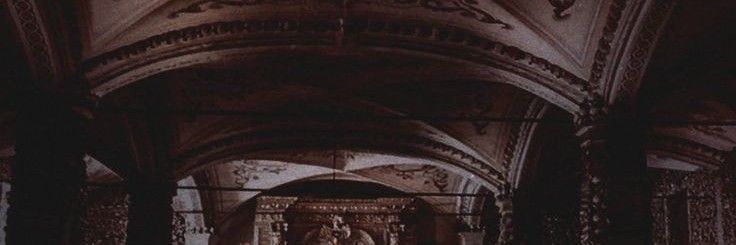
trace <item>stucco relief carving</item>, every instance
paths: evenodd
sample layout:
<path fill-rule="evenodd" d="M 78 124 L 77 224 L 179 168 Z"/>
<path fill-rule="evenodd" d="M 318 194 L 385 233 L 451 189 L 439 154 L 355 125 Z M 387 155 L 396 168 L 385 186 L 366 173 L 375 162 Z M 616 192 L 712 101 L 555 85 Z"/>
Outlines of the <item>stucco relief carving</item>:
<path fill-rule="evenodd" d="M 348 224 L 343 221 L 343 217 L 339 215 L 330 215 L 331 224 L 323 224 L 318 229 L 308 232 L 302 240 L 304 245 L 351 245 L 355 244 L 368 245 L 376 245 L 370 234 L 363 230 L 353 228 Z"/>
<path fill-rule="evenodd" d="M 554 7 L 554 13 L 555 19 L 559 20 L 563 20 L 568 18 L 570 15 L 570 13 L 565 13 L 565 11 L 569 9 L 574 5 L 576 1 L 574 0 L 549 0 L 550 4 Z"/>
<path fill-rule="evenodd" d="M 414 229 L 413 225 L 404 223 L 405 219 L 411 218 L 415 211 L 413 198 L 344 199 L 329 199 L 263 196 L 257 199 L 258 205 L 256 209 L 257 244 L 271 245 L 290 244 L 332 244 L 336 245 L 347 244 L 413 244 L 413 237 L 407 234 L 413 233 Z M 288 227 L 289 236 L 287 236 L 286 227 Z"/>
<path fill-rule="evenodd" d="M 235 177 L 235 184 L 238 186 L 246 187 L 248 183 L 252 180 L 256 180 L 260 179 L 262 174 L 273 174 L 277 175 L 286 170 L 288 166 L 288 163 L 266 163 L 259 161 L 241 161 L 243 162 L 236 163 L 232 172 Z"/>
<path fill-rule="evenodd" d="M 473 118 L 478 118 L 487 116 L 491 112 L 494 107 L 491 99 L 486 94 L 480 93 L 475 95 L 475 104 L 468 116 L 468 117 Z M 490 121 L 480 119 L 482 120 L 476 120 L 471 122 L 475 130 L 476 134 L 480 135 L 484 135 L 487 133 L 486 129 L 489 125 Z"/>
<path fill-rule="evenodd" d="M 505 29 L 512 29 L 511 25 L 495 17 L 487 11 L 480 8 L 477 1 L 473 0 L 417 0 L 413 1 L 393 0 L 356 0 L 354 1 L 342 0 L 246 0 L 206 0 L 193 3 L 184 8 L 175 11 L 169 15 L 169 18 L 175 19 L 185 14 L 191 14 L 202 13 L 214 9 L 220 9 L 226 7 L 243 7 L 257 5 L 304 5 L 308 4 L 323 5 L 333 5 L 339 8 L 347 8 L 352 5 L 357 4 L 363 4 L 376 5 L 385 7 L 405 9 L 410 8 L 421 8 L 436 12 L 450 13 L 475 20 L 484 23 L 498 25 Z"/>
<path fill-rule="evenodd" d="M 423 183 L 426 185 L 430 185 L 434 186 L 437 190 L 441 192 L 445 192 L 448 185 L 449 185 L 448 180 L 449 175 L 446 170 L 430 165 L 424 165 L 418 168 L 414 167 L 409 168 L 405 167 L 401 167 L 394 165 L 382 167 L 385 172 L 391 173 L 405 180 L 412 180 L 416 178 L 423 178 Z"/>

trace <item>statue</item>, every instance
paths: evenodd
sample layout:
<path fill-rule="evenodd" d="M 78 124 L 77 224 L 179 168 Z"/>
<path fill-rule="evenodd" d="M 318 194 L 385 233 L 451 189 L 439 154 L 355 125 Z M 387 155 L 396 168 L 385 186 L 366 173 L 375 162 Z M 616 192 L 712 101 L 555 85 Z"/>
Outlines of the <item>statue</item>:
<path fill-rule="evenodd" d="M 331 225 L 322 224 L 320 228 L 314 230 L 309 232 L 305 235 L 304 244 L 309 245 L 375 245 L 375 243 L 368 233 L 359 229 L 352 229 L 349 225 L 345 223 L 342 217 L 338 215 L 331 215 Z"/>

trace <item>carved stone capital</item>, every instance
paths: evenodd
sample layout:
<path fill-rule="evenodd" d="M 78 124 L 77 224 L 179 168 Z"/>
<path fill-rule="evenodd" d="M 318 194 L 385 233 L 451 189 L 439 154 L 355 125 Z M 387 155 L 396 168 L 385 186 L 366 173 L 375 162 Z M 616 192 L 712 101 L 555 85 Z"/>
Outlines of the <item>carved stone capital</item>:
<path fill-rule="evenodd" d="M 600 95 L 596 94 L 591 94 L 582 103 L 580 107 L 580 112 L 575 115 L 574 123 L 578 129 L 582 129 L 591 125 L 600 124 L 604 123 L 607 118 L 609 113 L 609 109 Z"/>

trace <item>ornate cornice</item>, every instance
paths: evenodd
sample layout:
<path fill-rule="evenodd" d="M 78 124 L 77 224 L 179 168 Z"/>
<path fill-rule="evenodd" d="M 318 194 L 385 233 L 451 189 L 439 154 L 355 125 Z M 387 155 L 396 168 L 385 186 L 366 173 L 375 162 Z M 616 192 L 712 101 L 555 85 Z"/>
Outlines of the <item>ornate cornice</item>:
<path fill-rule="evenodd" d="M 508 45 L 486 38 L 467 30 L 428 23 L 407 23 L 381 19 L 346 19 L 341 21 L 325 19 L 301 19 L 246 20 L 209 23 L 160 34 L 120 48 L 90 59 L 85 62 L 85 73 L 97 95 L 103 95 L 124 85 L 158 73 L 204 63 L 214 62 L 212 57 L 198 57 L 194 54 L 227 49 L 271 46 L 276 45 L 283 47 L 290 45 L 323 46 L 358 45 L 369 47 L 387 47 L 440 55 L 444 57 L 457 58 L 503 70 L 535 82 L 534 86 L 524 85 L 527 90 L 540 93 L 555 92 L 556 96 L 542 96 L 551 100 L 559 96 L 555 104 L 562 104 L 565 109 L 573 110 L 569 103 L 575 103 L 587 86 L 587 82 L 561 67 L 547 60 L 524 51 L 516 47 Z M 156 62 L 171 61 L 173 58 L 187 56 L 186 60 L 168 62 L 163 66 Z"/>

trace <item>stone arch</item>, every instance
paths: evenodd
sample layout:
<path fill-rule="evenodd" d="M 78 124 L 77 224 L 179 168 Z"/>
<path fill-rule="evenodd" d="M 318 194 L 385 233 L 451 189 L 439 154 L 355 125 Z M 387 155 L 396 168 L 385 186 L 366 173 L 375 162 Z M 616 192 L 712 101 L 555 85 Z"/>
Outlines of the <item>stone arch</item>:
<path fill-rule="evenodd" d="M 377 26 L 377 28 L 356 29 L 354 33 L 345 33 L 345 35 L 355 35 L 355 38 L 346 38 L 337 43 L 331 37 L 341 30 L 337 24 L 329 21 L 319 24 L 325 27 L 312 30 L 283 29 L 290 25 L 299 25 L 303 20 L 287 20 L 271 21 L 280 24 L 271 29 L 271 22 L 265 21 L 245 20 L 209 23 L 160 34 L 89 59 L 85 63 L 85 77 L 89 80 L 92 94 L 101 97 L 124 86 L 163 72 L 198 66 L 227 63 L 264 53 L 283 52 L 307 52 L 324 54 L 387 53 L 437 61 L 439 65 L 460 64 L 465 67 L 464 73 L 457 73 L 462 77 L 472 77 L 507 83 L 532 93 L 570 112 L 576 112 L 585 95 L 586 84 L 584 80 L 544 59 L 512 46 L 486 38 L 464 29 L 443 27 L 427 23 L 416 24 L 398 23 L 388 23 L 384 20 L 356 20 L 349 25 L 364 26 Z M 413 31 L 395 32 L 390 26 Z M 380 43 L 367 37 L 380 36 Z M 300 35 L 300 41 L 293 40 L 293 35 Z"/>

